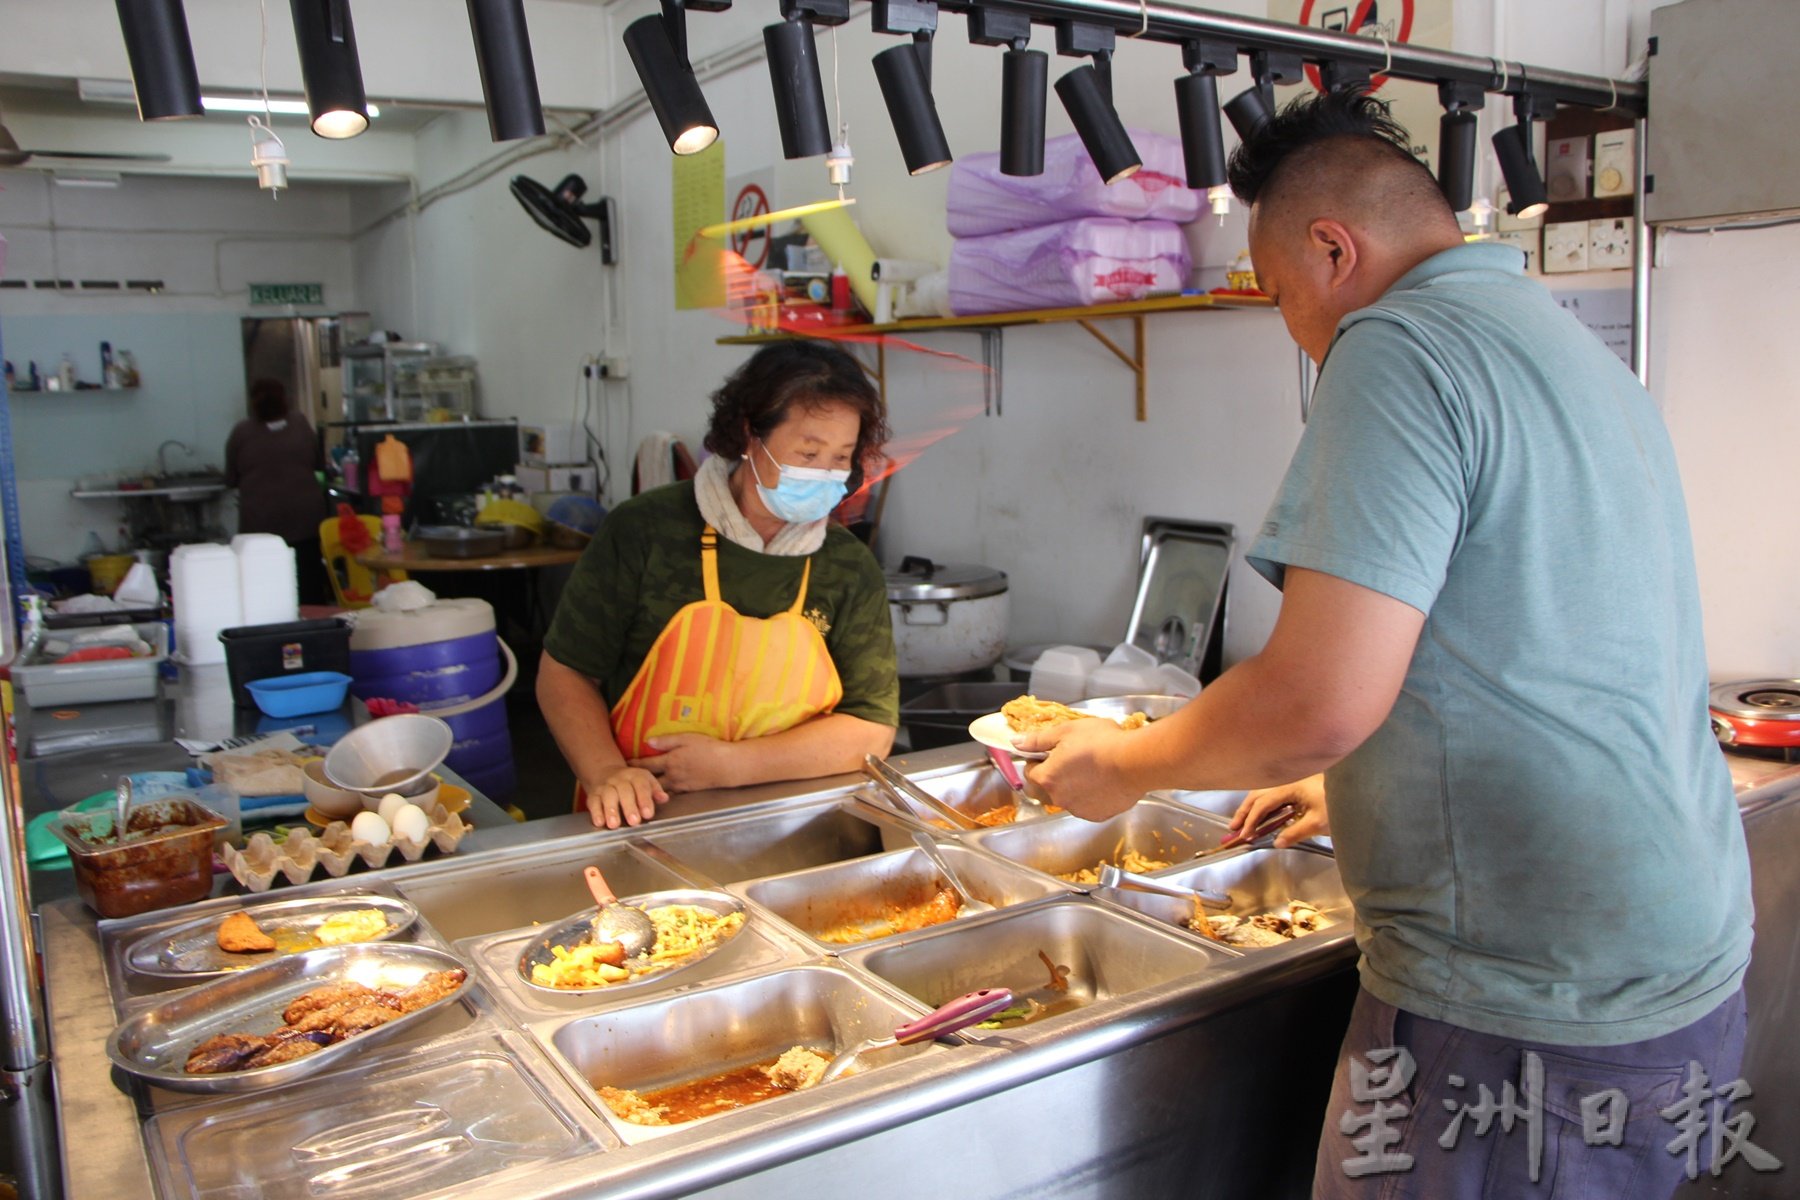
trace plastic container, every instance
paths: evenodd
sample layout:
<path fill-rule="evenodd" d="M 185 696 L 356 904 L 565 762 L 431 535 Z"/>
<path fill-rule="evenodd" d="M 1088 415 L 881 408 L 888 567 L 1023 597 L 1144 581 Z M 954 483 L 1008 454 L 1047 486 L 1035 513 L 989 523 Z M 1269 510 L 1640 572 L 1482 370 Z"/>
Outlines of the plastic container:
<path fill-rule="evenodd" d="M 291 717 L 332 711 L 342 704 L 352 677 L 342 672 L 320 671 L 250 681 L 246 686 L 257 707 L 266 715 L 279 718 Z"/>
<path fill-rule="evenodd" d="M 191 799 L 171 798 L 140 803 L 131 810 L 128 838 L 122 845 L 114 838 L 114 815 L 105 809 L 90 814 L 66 813 L 49 828 L 68 849 L 78 894 L 102 918 L 125 917 L 204 899 L 211 892 L 214 832 L 226 826 L 226 820 Z"/>
<path fill-rule="evenodd" d="M 99 554 L 89 556 L 84 560 L 91 582 L 93 593 L 111 596 L 127 572 L 136 560 L 129 554 Z"/>
<path fill-rule="evenodd" d="M 220 631 L 244 625 L 236 556 L 228 546 L 200 543 L 176 547 L 170 558 L 171 601 L 175 617 L 177 643 L 181 657 L 189 664 L 219 663 L 225 659 L 225 650 L 219 639 Z"/>
<path fill-rule="evenodd" d="M 233 538 L 231 545 L 237 560 L 241 621 L 247 625 L 261 625 L 295 621 L 298 617 L 297 565 L 294 550 L 279 536 L 272 534 L 241 534 Z"/>
<path fill-rule="evenodd" d="M 42 637 L 28 643 L 17 665 L 12 668 L 12 677 L 24 694 L 26 704 L 33 708 L 73 706 L 111 701 L 148 699 L 157 696 L 159 667 L 167 658 L 167 627 L 159 622 L 134 625 L 137 635 L 150 645 L 153 653 L 147 657 L 65 664 L 33 662 L 41 653 Z"/>
<path fill-rule="evenodd" d="M 1031 694 L 1041 699 L 1068 704 L 1087 698 L 1088 676 L 1102 664 L 1099 652 L 1084 646 L 1065 645 L 1048 648 L 1040 654 L 1031 671 L 1028 687 Z"/>
<path fill-rule="evenodd" d="M 254 681 L 302 673 L 334 672 L 348 674 L 351 666 L 351 625 L 339 617 L 230 628 L 219 633 L 218 640 L 223 644 L 233 702 L 238 707 L 259 706 L 246 687 Z M 324 709 L 302 710 L 315 713 Z"/>

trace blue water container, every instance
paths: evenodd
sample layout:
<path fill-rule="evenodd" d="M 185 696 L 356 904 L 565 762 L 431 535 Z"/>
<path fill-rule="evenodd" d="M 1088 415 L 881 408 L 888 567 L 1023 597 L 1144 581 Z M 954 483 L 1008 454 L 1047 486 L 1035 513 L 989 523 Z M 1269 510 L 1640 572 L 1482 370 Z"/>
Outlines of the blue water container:
<path fill-rule="evenodd" d="M 493 692 L 504 678 L 506 664 L 496 631 L 493 609 L 485 600 L 441 599 L 411 611 L 384 612 L 373 608 L 358 612 L 350 646 L 351 692 L 362 699 L 384 698 L 415 704 L 425 713 L 462 706 Z M 444 716 L 456 737 L 445 764 L 492 800 L 505 800 L 517 787 L 504 696 L 498 695 L 473 709 Z"/>

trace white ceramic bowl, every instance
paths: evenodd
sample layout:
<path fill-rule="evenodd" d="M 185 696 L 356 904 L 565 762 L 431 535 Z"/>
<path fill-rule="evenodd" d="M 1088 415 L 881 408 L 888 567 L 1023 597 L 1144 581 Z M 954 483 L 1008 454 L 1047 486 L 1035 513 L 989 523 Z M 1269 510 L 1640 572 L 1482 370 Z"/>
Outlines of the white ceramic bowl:
<path fill-rule="evenodd" d="M 311 806 L 324 817 L 347 820 L 363 810 L 366 797 L 360 793 L 336 787 L 326 781 L 323 771 L 324 759 L 314 758 L 303 763 L 303 794 Z"/>

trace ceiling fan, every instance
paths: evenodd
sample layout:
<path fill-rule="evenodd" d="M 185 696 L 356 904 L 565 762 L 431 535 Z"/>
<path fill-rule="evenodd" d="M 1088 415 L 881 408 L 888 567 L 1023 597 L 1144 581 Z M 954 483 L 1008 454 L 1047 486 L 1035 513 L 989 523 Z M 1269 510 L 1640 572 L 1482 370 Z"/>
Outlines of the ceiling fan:
<path fill-rule="evenodd" d="M 116 162 L 167 163 L 172 160 L 168 154 L 155 154 L 99 152 L 73 150 L 23 149 L 4 122 L 0 119 L 0 168 L 12 168 L 28 166 L 41 159 L 62 162 L 78 161 L 86 163 Z"/>

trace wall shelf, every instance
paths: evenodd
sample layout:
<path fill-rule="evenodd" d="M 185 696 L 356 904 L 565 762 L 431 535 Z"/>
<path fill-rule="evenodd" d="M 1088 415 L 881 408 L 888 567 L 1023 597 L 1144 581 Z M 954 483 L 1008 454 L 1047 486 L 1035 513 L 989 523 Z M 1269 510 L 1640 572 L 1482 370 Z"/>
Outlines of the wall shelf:
<path fill-rule="evenodd" d="M 1136 420 L 1147 420 L 1147 360 L 1145 319 L 1156 314 L 1200 311 L 1273 310 L 1274 302 L 1257 296 L 1203 294 L 1160 297 L 1132 302 L 942 318 L 914 318 L 879 324 L 869 323 L 728 336 L 717 339 L 720 345 L 757 345 L 789 338 L 810 337 L 828 340 L 873 340 L 877 353 L 874 367 L 865 366 L 886 402 L 886 336 L 949 330 L 978 333 L 983 340 L 983 366 L 988 369 L 983 391 L 987 415 L 999 415 L 1001 402 L 1002 358 L 1001 334 L 1008 327 L 1076 323 L 1109 350 L 1135 377 Z M 1129 321 L 1132 327 L 1132 349 L 1130 353 L 1093 323 L 1117 319 Z"/>

